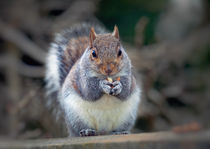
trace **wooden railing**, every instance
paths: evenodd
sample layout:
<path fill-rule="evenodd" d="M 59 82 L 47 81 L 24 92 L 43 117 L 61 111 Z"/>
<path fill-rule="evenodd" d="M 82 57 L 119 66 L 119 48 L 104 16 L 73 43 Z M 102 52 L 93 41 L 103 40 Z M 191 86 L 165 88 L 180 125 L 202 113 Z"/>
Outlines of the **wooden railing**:
<path fill-rule="evenodd" d="M 55 139 L 29 140 L 0 140 L 0 148 L 4 149 L 8 149 L 12 148 L 17 149 L 24 149 L 28 148 L 30 149 L 34 148 L 39 149 L 67 149 L 65 148 L 72 149 L 106 149 L 104 148 L 113 149 L 137 149 L 135 148 L 142 149 L 210 149 L 210 131 L 197 132 L 180 134 L 176 134 L 172 132 L 145 133 L 138 134 L 120 135 L 105 136 L 87 137 L 63 138 Z"/>

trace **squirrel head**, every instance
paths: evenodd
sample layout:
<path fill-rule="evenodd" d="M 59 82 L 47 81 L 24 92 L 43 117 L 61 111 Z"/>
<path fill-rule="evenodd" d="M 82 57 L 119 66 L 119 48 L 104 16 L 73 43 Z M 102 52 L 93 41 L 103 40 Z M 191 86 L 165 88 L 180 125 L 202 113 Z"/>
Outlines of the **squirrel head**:
<path fill-rule="evenodd" d="M 99 73 L 107 76 L 111 75 L 115 75 L 117 73 L 122 69 L 123 65 L 123 59 L 126 53 L 125 52 L 120 42 L 118 27 L 115 25 L 114 29 L 112 33 L 104 34 L 99 34 L 97 35 L 94 30 L 94 28 L 91 28 L 89 36 L 89 54 L 90 62 L 94 69 Z"/>

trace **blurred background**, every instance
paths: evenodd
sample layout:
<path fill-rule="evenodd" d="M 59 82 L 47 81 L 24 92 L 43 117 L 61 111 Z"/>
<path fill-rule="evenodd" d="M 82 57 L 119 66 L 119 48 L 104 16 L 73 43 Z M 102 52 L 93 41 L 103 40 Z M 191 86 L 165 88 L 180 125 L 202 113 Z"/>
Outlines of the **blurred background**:
<path fill-rule="evenodd" d="M 105 26 L 108 30 L 112 31 L 115 24 L 119 27 L 121 39 L 132 61 L 138 79 L 141 79 L 143 91 L 142 102 L 139 108 L 139 115 L 133 132 L 149 132 L 171 130 L 178 132 L 206 130 L 210 128 L 210 36 L 210 0 L 120 0 L 20 0 L 16 1 L 12 0 L 1 0 L 0 3 L 0 137 L 7 138 L 28 139 L 58 137 L 62 135 L 59 132 L 59 127 L 54 123 L 54 119 L 46 108 L 45 105 L 44 87 L 45 83 L 43 79 L 45 70 L 44 66 L 46 54 L 48 50 L 49 44 L 53 39 L 53 34 L 76 23 L 87 21 L 99 23 Z"/>

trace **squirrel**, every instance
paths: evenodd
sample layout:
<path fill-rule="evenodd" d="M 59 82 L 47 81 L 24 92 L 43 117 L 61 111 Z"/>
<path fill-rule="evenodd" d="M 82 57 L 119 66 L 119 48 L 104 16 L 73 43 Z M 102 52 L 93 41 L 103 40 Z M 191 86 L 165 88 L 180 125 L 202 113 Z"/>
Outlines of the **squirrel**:
<path fill-rule="evenodd" d="M 50 49 L 46 61 L 46 78 L 47 94 L 51 97 L 57 98 L 54 100 L 51 98 L 48 99 L 48 105 L 55 104 L 62 110 L 65 123 L 69 136 L 91 136 L 109 134 L 125 134 L 129 133 L 135 122 L 137 115 L 138 107 L 140 100 L 140 92 L 141 90 L 132 72 L 132 68 L 131 61 L 121 43 L 118 28 L 116 24 L 112 33 L 108 33 L 102 26 L 84 23 L 72 27 L 56 34 L 55 41 L 51 43 Z"/>

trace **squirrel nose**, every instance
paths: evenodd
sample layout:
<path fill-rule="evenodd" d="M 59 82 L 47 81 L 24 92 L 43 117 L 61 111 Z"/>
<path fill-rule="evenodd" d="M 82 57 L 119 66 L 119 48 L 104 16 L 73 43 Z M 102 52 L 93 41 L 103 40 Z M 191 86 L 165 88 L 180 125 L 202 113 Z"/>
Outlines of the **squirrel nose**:
<path fill-rule="evenodd" d="M 111 69 L 110 65 L 107 65 L 107 69 L 104 71 L 108 74 L 111 74 L 112 73 L 112 69 Z"/>
<path fill-rule="evenodd" d="M 112 70 L 111 69 L 107 69 L 105 72 L 108 74 L 111 74 Z"/>

